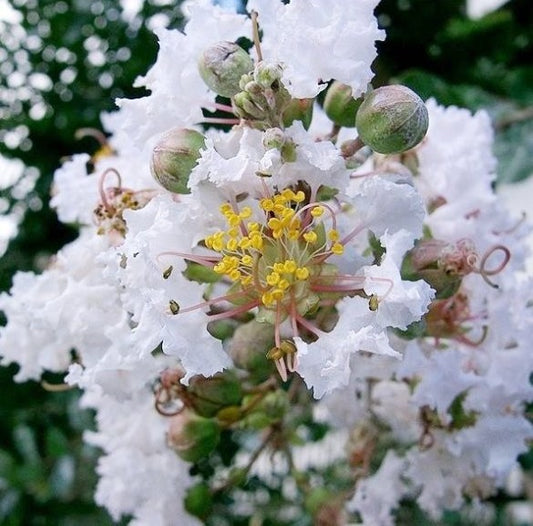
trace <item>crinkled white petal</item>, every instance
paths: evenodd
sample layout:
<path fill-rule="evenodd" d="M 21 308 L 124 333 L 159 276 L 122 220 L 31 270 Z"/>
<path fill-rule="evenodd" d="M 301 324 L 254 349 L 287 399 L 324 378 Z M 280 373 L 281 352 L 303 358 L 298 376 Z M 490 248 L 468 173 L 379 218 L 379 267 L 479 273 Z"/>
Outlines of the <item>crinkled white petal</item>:
<path fill-rule="evenodd" d="M 310 98 L 316 96 L 330 79 L 336 79 L 351 86 L 355 98 L 365 91 L 373 76 L 370 67 L 376 56 L 375 41 L 384 39 L 384 32 L 378 29 L 377 21 L 372 12 L 377 4 L 377 0 L 362 0 L 355 2 L 348 2 L 341 0 L 293 0 L 286 6 L 279 0 L 250 0 L 247 5 L 248 11 L 255 10 L 259 15 L 259 24 L 264 33 L 261 45 L 264 59 L 273 62 L 279 62 L 284 66 L 283 81 L 290 93 L 297 98 Z"/>
<path fill-rule="evenodd" d="M 209 90 L 199 75 L 197 63 L 200 54 L 211 45 L 221 41 L 234 41 L 241 37 L 251 37 L 251 27 L 249 18 L 218 6 L 213 6 L 210 1 L 198 0 L 187 4 L 186 9 L 188 20 L 183 33 L 177 30 L 158 29 L 156 33 L 158 37 L 160 49 L 155 63 L 145 77 L 138 79 L 136 84 L 147 88 L 152 94 L 138 99 L 121 99 L 116 101 L 122 109 L 123 127 L 130 137 L 140 148 L 145 141 L 174 127 L 188 127 L 203 120 L 201 107 L 212 107 L 215 99 L 215 93 Z"/>

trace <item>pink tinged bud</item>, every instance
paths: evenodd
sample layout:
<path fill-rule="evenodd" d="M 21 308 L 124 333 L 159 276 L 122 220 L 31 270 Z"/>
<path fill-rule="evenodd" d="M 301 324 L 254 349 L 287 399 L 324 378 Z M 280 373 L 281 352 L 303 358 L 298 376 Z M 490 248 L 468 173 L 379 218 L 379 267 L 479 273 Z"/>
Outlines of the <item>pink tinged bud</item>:
<path fill-rule="evenodd" d="M 218 424 L 214 419 L 204 418 L 195 414 L 192 411 L 184 410 L 171 418 L 167 438 L 168 444 L 183 460 L 194 463 L 208 456 L 216 447 L 220 439 L 220 428 Z"/>
<path fill-rule="evenodd" d="M 195 166 L 200 156 L 200 150 L 205 146 L 205 139 L 203 135 L 195 130 L 187 129 L 175 128 L 166 133 L 155 146 L 152 155 L 150 168 L 153 176 L 165 189 L 171 192 L 181 194 L 190 193 L 187 185 L 190 174 Z"/>
<path fill-rule="evenodd" d="M 390 85 L 381 87 L 368 93 L 357 112 L 356 124 L 360 139 L 376 152 L 384 154 L 399 153 L 411 149 L 422 141 L 427 131 L 429 122 L 427 109 L 421 98 L 407 87 L 399 85 Z"/>

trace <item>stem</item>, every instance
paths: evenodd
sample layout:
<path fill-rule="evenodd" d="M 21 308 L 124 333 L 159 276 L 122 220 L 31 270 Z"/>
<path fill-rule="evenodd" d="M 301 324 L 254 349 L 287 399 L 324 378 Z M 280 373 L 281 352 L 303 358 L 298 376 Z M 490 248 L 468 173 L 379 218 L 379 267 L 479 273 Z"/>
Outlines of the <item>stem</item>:
<path fill-rule="evenodd" d="M 258 22 L 257 21 L 258 15 L 256 11 L 251 11 L 251 17 L 253 29 L 253 40 L 257 55 L 258 62 L 261 62 L 263 59 L 260 43 Z"/>

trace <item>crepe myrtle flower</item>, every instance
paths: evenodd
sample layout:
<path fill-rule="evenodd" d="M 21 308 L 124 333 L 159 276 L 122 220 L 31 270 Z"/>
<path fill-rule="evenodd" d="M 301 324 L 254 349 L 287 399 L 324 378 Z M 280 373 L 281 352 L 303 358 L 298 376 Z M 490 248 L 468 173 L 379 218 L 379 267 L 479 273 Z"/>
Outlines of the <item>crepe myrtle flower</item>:
<path fill-rule="evenodd" d="M 251 312 L 256 320 L 272 326 L 274 346 L 266 356 L 273 361 L 282 379 L 287 381 L 288 373 L 298 369 L 298 353 L 295 341 L 313 342 L 334 329 L 337 315 L 335 306 L 341 298 L 358 296 L 367 303 L 367 313 L 375 313 L 394 287 L 394 280 L 385 274 L 367 275 L 363 272 L 347 272 L 345 263 L 340 265 L 347 246 L 353 251 L 356 238 L 369 227 L 367 223 L 347 221 L 344 215 L 355 210 L 348 197 L 344 203 L 336 199 L 322 200 L 303 183 L 280 190 L 270 190 L 265 183 L 262 195 L 256 199 L 242 196 L 223 202 L 217 212 L 223 226 L 203 237 L 191 253 L 166 251 L 157 255 L 160 262 L 167 261 L 169 256 L 175 256 L 209 269 L 214 280 L 224 287 L 224 293 L 212 296 L 195 305 L 184 305 L 173 299 L 168 312 L 173 316 L 184 316 L 193 311 L 207 309 L 208 323 L 222 320 L 239 319 Z M 162 275 L 165 280 L 170 280 L 173 267 L 161 264 Z M 371 283 L 378 292 L 365 292 Z"/>

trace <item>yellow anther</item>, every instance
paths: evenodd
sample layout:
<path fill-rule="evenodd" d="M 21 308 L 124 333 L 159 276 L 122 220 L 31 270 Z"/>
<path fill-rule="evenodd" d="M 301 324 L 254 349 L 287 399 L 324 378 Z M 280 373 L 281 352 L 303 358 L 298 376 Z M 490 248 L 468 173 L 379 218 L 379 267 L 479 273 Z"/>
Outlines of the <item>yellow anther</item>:
<path fill-rule="evenodd" d="M 282 228 L 282 224 L 280 220 L 277 218 L 272 218 L 270 219 L 269 219 L 267 224 L 269 228 L 273 230 L 273 231 L 278 230 Z"/>
<path fill-rule="evenodd" d="M 281 279 L 278 283 L 277 285 L 279 289 L 283 290 L 283 291 L 289 288 L 290 286 L 290 282 L 286 279 Z"/>
<path fill-rule="evenodd" d="M 212 244 L 213 251 L 214 250 L 218 252 L 222 251 L 224 247 L 223 239 L 222 239 L 219 237 L 213 239 Z"/>
<path fill-rule="evenodd" d="M 274 207 L 274 202 L 269 198 L 265 198 L 260 200 L 260 207 L 265 211 L 272 211 Z"/>
<path fill-rule="evenodd" d="M 272 286 L 277 285 L 280 281 L 281 278 L 279 273 L 275 271 L 270 273 L 266 276 L 266 281 L 268 285 Z"/>
<path fill-rule="evenodd" d="M 226 214 L 229 212 L 233 212 L 233 210 L 230 204 L 228 203 L 223 203 L 225 204 L 220 205 L 219 209 L 221 213 L 225 215 Z"/>
<path fill-rule="evenodd" d="M 324 212 L 324 208 L 321 206 L 319 205 L 312 208 L 311 213 L 312 216 L 315 217 L 320 217 Z"/>
<path fill-rule="evenodd" d="M 300 190 L 301 191 L 296 192 L 293 197 L 293 201 L 299 203 L 305 200 L 305 196 L 304 192 Z"/>
<path fill-rule="evenodd" d="M 296 269 L 295 274 L 296 278 L 299 280 L 306 280 L 309 276 L 310 273 L 308 268 L 306 267 L 300 267 Z"/>
<path fill-rule="evenodd" d="M 238 243 L 239 248 L 244 249 L 246 249 L 250 247 L 251 246 L 251 242 L 250 238 L 246 237 L 244 237 L 240 239 Z"/>
<path fill-rule="evenodd" d="M 295 272 L 297 268 L 297 265 L 295 261 L 293 260 L 286 260 L 283 265 L 284 271 L 286 273 L 291 273 L 291 274 Z"/>
<path fill-rule="evenodd" d="M 344 246 L 340 243 L 337 242 L 333 244 L 330 249 L 332 253 L 338 255 L 342 255 L 344 252 Z"/>
<path fill-rule="evenodd" d="M 287 233 L 287 237 L 292 240 L 297 240 L 300 234 L 300 230 L 291 228 Z"/>
<path fill-rule="evenodd" d="M 273 265 L 273 270 L 279 273 L 280 273 L 284 272 L 284 268 L 285 268 L 283 263 L 278 262 Z"/>
<path fill-rule="evenodd" d="M 339 240 L 340 236 L 338 231 L 334 229 L 333 229 L 328 232 L 328 237 L 330 240 L 335 242 Z"/>
<path fill-rule="evenodd" d="M 279 300 L 280 300 L 284 297 L 285 293 L 284 290 L 280 289 L 281 288 L 277 288 L 273 290 L 272 290 L 271 294 L 274 301 Z"/>
<path fill-rule="evenodd" d="M 262 303 L 266 306 L 271 305 L 274 301 L 274 299 L 272 293 L 269 291 L 268 291 L 263 294 L 262 295 L 261 299 Z"/>
<path fill-rule="evenodd" d="M 242 256 L 240 261 L 242 265 L 250 267 L 253 265 L 253 260 L 252 256 L 248 255 L 243 255 L 245 256 Z"/>
<path fill-rule="evenodd" d="M 239 244 L 239 243 L 236 238 L 232 238 L 228 240 L 226 244 L 226 249 L 230 251 L 234 251 L 238 248 Z"/>
<path fill-rule="evenodd" d="M 259 250 L 261 250 L 263 247 L 263 240 L 262 236 L 258 235 L 251 238 L 251 245 L 254 249 Z"/>
<path fill-rule="evenodd" d="M 231 237 L 237 237 L 239 234 L 239 229 L 235 227 L 231 227 L 233 228 L 228 229 L 227 234 Z"/>
<path fill-rule="evenodd" d="M 314 231 L 310 231 L 303 234 L 303 239 L 309 243 L 315 243 L 317 240 L 317 235 Z"/>
<path fill-rule="evenodd" d="M 239 217 L 242 219 L 246 219 L 252 216 L 252 210 L 250 207 L 246 206 L 247 207 L 243 207 L 243 208 L 239 214 Z"/>
<path fill-rule="evenodd" d="M 293 200 L 294 194 L 294 193 L 291 189 L 287 188 L 282 191 L 281 195 L 284 199 L 286 201 Z"/>
<path fill-rule="evenodd" d="M 239 270 L 235 269 L 236 270 L 232 270 L 229 274 L 230 279 L 233 281 L 237 281 L 239 280 L 241 276 L 241 272 Z"/>
<path fill-rule="evenodd" d="M 247 226 L 247 228 L 250 233 L 259 231 L 259 223 L 255 222 L 248 222 L 246 226 Z"/>
<path fill-rule="evenodd" d="M 216 273 L 220 274 L 224 274 L 226 270 L 226 267 L 223 261 L 222 261 L 214 265 L 213 269 Z"/>
<path fill-rule="evenodd" d="M 206 247 L 211 249 L 213 245 L 213 240 L 212 236 L 209 236 L 204 239 L 204 244 L 205 242 Z"/>
<path fill-rule="evenodd" d="M 253 278 L 253 276 L 251 275 L 247 275 L 241 278 L 241 284 L 245 286 L 250 284 L 252 282 Z"/>
<path fill-rule="evenodd" d="M 235 227 L 239 225 L 241 221 L 240 217 L 236 214 L 232 213 L 234 214 L 228 215 L 227 220 L 229 225 L 233 227 Z"/>

